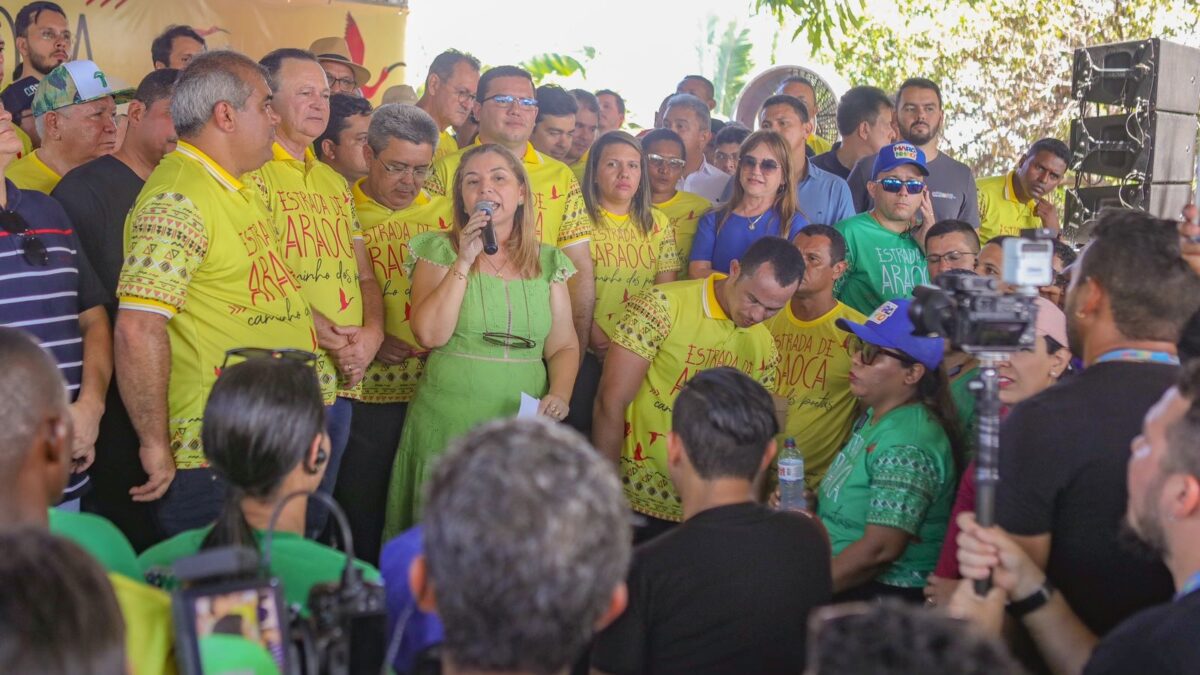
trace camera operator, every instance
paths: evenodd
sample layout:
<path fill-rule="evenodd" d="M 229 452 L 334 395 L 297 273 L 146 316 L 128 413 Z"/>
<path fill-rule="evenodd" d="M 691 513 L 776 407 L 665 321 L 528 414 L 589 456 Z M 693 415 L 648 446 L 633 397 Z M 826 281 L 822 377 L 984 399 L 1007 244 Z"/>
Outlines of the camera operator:
<path fill-rule="evenodd" d="M 225 494 L 220 514 L 213 525 L 183 532 L 146 550 L 138 559 L 147 577 L 162 586 L 174 586 L 169 570 L 175 561 L 205 549 L 240 545 L 257 549 L 280 501 L 297 491 L 314 492 L 320 483 L 329 457 L 329 439 L 325 431 L 325 413 L 312 354 L 298 351 L 274 352 L 262 350 L 245 361 L 222 369 L 204 409 L 202 439 L 205 455 L 218 476 L 211 487 Z M 339 551 L 303 538 L 307 503 L 302 497 L 287 501 L 277 521 L 272 545 L 270 573 L 281 580 L 288 605 L 305 605 L 313 584 L 338 581 L 345 565 L 345 556 Z M 366 563 L 355 561 L 368 581 L 379 581 L 379 573 Z"/>
<path fill-rule="evenodd" d="M 855 426 L 850 438 L 829 469 L 820 485 L 817 512 L 829 532 L 833 551 L 832 572 L 837 601 L 896 596 L 920 603 L 926 576 L 933 571 L 949 519 L 959 472 L 965 462 L 945 373 L 941 368 L 944 339 L 913 336 L 914 328 L 908 314 L 910 299 L 886 301 L 862 325 L 838 319 L 838 327 L 857 336 L 852 346 L 851 391 L 868 410 Z"/>
<path fill-rule="evenodd" d="M 1000 485 L 997 490 L 996 522 L 1013 536 L 1094 634 L 1102 635 L 1136 611 L 1171 598 L 1171 579 L 1162 563 L 1143 561 L 1120 547 L 1117 536 L 1127 500 L 1125 474 L 1130 442 L 1138 433 L 1143 415 L 1178 378 L 1176 346 L 1184 322 L 1200 308 L 1200 279 L 1183 259 L 1175 224 L 1132 211 L 1109 211 L 1099 219 L 1091 244 L 1078 261 L 1065 300 L 1070 349 L 1087 367 L 1083 372 L 1014 406 L 1001 426 L 999 446 Z"/>
<path fill-rule="evenodd" d="M 1194 673 L 1200 658 L 1200 645 L 1194 637 L 1200 615 L 1200 537 L 1200 397 L 1200 365 L 1187 365 L 1176 387 L 1168 390 L 1143 418 L 1141 433 L 1132 441 L 1127 473 L 1129 500 L 1122 521 L 1122 530 L 1135 536 L 1170 568 L 1176 592 L 1173 600 L 1144 611 L 1122 622 L 1102 639 L 1087 629 L 1060 595 L 1052 593 L 1021 619 L 1034 637 L 1038 647 L 1055 671 L 1099 675 L 1143 672 L 1164 675 Z M 997 587 L 987 600 L 980 599 L 965 583 L 951 601 L 951 612 L 990 627 L 999 626 L 1003 600 L 1027 605 L 1027 598 L 1039 598 L 1047 577 L 1016 542 L 1000 528 L 981 528 L 968 512 L 958 517 L 962 528 L 958 558 L 965 576 L 976 580 L 991 575 Z"/>
<path fill-rule="evenodd" d="M 1016 404 L 1037 394 L 1055 384 L 1067 371 L 1072 355 L 1067 347 L 1066 318 L 1062 311 L 1049 301 L 1039 297 L 1037 304 L 1036 340 L 1032 348 L 1010 354 L 997 365 L 1000 381 L 999 399 L 1002 405 L 1001 414 Z M 975 460 L 965 470 L 957 493 L 949 527 L 934 574 L 930 576 L 925 591 L 927 604 L 945 606 L 954 590 L 960 577 L 956 558 L 957 546 L 955 539 L 959 530 L 953 517 L 964 511 L 975 511 L 976 505 Z M 967 393 L 973 400 L 973 393 Z"/>

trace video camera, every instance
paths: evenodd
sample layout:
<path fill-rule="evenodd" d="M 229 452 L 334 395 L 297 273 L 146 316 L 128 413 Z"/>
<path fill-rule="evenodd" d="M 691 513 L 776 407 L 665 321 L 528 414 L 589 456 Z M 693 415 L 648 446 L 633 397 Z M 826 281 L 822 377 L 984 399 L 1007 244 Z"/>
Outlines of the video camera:
<path fill-rule="evenodd" d="M 914 300 L 910 307 L 909 314 L 914 326 L 914 334 L 943 337 L 960 350 L 975 354 L 986 352 L 1013 352 L 1032 347 L 1035 339 L 1036 301 L 1039 287 L 1049 285 L 1053 279 L 1053 235 L 1046 229 L 1022 230 L 1020 236 L 1003 240 L 1004 258 L 1003 285 L 993 278 L 970 275 L 942 274 L 936 281 L 938 286 L 920 285 L 914 291 Z M 1011 287 L 1014 292 L 1006 293 L 1007 287 Z"/>
<path fill-rule="evenodd" d="M 205 675 L 230 672 L 337 675 L 378 670 L 383 658 L 383 618 L 385 614 L 385 594 L 382 586 L 364 581 L 361 570 L 354 566 L 353 546 L 345 517 L 332 499 L 320 494 L 311 495 L 326 500 L 342 532 L 348 561 L 338 582 L 316 584 L 310 589 L 306 612 L 299 606 L 287 606 L 281 582 L 270 574 L 270 555 L 276 519 L 284 503 L 297 496 L 311 496 L 303 492 L 290 495 L 278 506 L 263 541 L 262 554 L 248 547 L 226 547 L 211 549 L 176 561 L 171 570 L 180 587 L 171 594 L 177 659 L 182 675 Z"/>

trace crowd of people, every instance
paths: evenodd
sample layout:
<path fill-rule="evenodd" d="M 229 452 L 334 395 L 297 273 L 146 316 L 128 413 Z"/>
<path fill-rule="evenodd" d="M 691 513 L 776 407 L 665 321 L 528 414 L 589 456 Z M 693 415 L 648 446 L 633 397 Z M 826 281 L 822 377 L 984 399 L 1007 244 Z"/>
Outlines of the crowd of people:
<path fill-rule="evenodd" d="M 56 3 L 36 1 L 15 13 L 17 63 L 0 97 L 0 391 L 0 476 L 0 671 L 50 673 L 175 672 L 178 633 L 170 610 L 182 560 L 224 546 L 258 549 L 291 608 L 306 615 L 312 589 L 354 573 L 385 594 L 394 672 L 601 673 L 1191 673 L 1200 668 L 1200 532 L 1200 286 L 1200 224 L 1191 205 L 1174 222 L 1120 209 L 1103 213 L 1083 250 L 1064 239 L 1055 195 L 1072 159 L 1062 140 L 1036 139 L 1002 176 L 979 177 L 945 151 L 943 89 L 916 73 L 891 92 L 864 83 L 836 100 L 837 142 L 815 135 L 817 84 L 797 75 L 784 78 L 758 111 L 755 130 L 716 119 L 713 83 L 688 74 L 664 100 L 651 130 L 628 127 L 619 85 L 593 92 L 540 85 L 520 66 L 483 67 L 470 53 L 451 48 L 434 58 L 420 91 L 394 86 L 376 108 L 360 92 L 371 79 L 340 37 L 274 49 L 257 61 L 234 50 L 211 50 L 192 27 L 171 25 L 152 43 L 144 79 L 122 90 L 91 60 L 72 60 L 68 15 Z M 1001 421 L 994 527 L 977 521 L 978 358 L 942 337 L 916 333 L 910 313 L 914 288 L 951 275 L 988 277 L 1005 294 L 1005 240 L 1033 227 L 1054 236 L 1053 282 L 1038 291 L 1034 343 L 999 362 Z M 781 480 L 802 480 L 808 507 L 779 504 Z M 786 474 L 776 455 L 795 445 L 804 475 Z M 356 561 L 337 550 L 351 538 Z"/>

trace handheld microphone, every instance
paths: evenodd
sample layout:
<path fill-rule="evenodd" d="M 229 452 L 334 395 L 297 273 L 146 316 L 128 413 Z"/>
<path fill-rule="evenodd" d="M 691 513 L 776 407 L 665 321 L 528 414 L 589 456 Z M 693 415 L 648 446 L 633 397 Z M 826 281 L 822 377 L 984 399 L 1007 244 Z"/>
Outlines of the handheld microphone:
<path fill-rule="evenodd" d="M 498 244 L 493 223 L 491 222 L 491 218 L 497 205 L 491 201 L 481 200 L 476 203 L 475 210 L 477 212 L 481 211 L 487 214 L 489 220 L 482 230 L 482 235 L 484 243 L 483 249 L 486 254 L 493 255 L 498 252 Z"/>

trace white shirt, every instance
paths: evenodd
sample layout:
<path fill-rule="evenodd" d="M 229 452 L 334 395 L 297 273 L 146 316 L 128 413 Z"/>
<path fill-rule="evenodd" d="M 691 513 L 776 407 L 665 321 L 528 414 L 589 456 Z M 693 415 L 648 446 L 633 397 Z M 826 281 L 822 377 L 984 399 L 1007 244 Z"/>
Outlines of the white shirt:
<path fill-rule="evenodd" d="M 702 196 L 710 201 L 715 206 L 725 201 L 722 197 L 730 176 L 706 161 L 704 161 L 698 170 L 680 179 L 676 186 L 677 190 L 681 190 Z"/>

